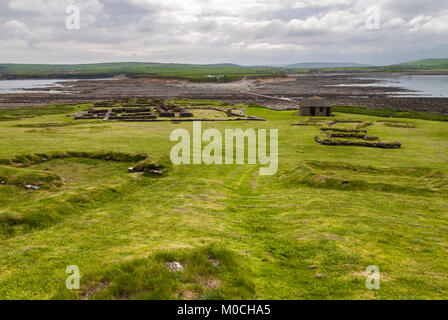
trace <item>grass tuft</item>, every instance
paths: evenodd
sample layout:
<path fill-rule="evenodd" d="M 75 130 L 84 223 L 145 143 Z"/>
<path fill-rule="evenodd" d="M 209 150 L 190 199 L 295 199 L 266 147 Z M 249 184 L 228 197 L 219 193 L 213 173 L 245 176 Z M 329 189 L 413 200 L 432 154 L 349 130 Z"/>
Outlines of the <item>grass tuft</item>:
<path fill-rule="evenodd" d="M 71 291 L 62 286 L 52 299 L 71 299 L 96 300 L 100 299 L 129 300 L 154 300 L 158 299 L 171 300 L 184 299 L 189 300 L 212 299 L 242 299 L 253 298 L 254 290 L 254 285 L 250 277 L 250 272 L 241 267 L 239 262 L 243 259 L 230 250 L 219 245 L 210 245 L 206 247 L 191 249 L 181 249 L 156 252 L 148 258 L 136 259 L 113 266 L 107 270 L 87 275 L 81 279 L 81 289 L 77 291 Z M 169 262 L 178 262 L 183 266 L 183 271 L 171 271 L 168 267 Z"/>

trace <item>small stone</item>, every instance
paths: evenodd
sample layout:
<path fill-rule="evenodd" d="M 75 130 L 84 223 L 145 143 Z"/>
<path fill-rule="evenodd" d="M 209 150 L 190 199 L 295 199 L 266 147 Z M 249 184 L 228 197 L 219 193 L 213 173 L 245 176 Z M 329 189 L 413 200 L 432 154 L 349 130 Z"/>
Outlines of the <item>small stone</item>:
<path fill-rule="evenodd" d="M 36 191 L 40 189 L 40 188 L 39 186 L 27 185 L 26 184 L 25 189 L 30 190 L 32 190 Z"/>
<path fill-rule="evenodd" d="M 5 181 L 1 181 L 0 184 L 4 185 L 5 184 L 7 183 Z"/>
<path fill-rule="evenodd" d="M 47 159 L 49 158 L 43 158 L 42 161 L 44 161 L 44 162 L 49 160 Z"/>
<path fill-rule="evenodd" d="M 160 170 L 155 169 L 147 171 L 152 174 L 162 174 L 163 172 L 163 170 Z"/>
<path fill-rule="evenodd" d="M 129 174 L 130 173 L 134 173 L 134 169 L 135 168 L 131 167 L 129 168 L 128 169 Z"/>
<path fill-rule="evenodd" d="M 324 277 L 324 275 L 319 273 L 316 273 L 315 275 L 315 279 L 316 278 L 320 279 Z"/>
<path fill-rule="evenodd" d="M 175 262 L 175 261 L 173 262 L 169 262 L 167 263 L 167 267 L 169 268 L 171 272 L 179 272 L 183 271 L 183 267 L 179 262 Z"/>
<path fill-rule="evenodd" d="M 312 266 L 307 267 L 312 270 L 312 269 L 316 269 L 318 267 L 315 265 L 310 265 Z"/>
<path fill-rule="evenodd" d="M 209 261 L 216 267 L 219 268 L 220 266 L 219 260 L 218 262 L 215 258 L 211 257 L 210 259 L 209 257 Z"/>

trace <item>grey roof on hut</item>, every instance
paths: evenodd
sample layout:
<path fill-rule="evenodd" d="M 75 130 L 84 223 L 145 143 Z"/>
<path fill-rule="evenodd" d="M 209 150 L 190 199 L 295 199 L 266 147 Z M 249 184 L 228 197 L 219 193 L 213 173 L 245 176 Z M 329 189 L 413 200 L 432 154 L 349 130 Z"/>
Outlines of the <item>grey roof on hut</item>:
<path fill-rule="evenodd" d="M 304 108 L 311 107 L 331 107 L 331 106 L 330 102 L 326 99 L 318 97 L 312 97 L 314 98 L 303 99 L 299 101 L 299 102 L 300 107 L 306 107 Z"/>

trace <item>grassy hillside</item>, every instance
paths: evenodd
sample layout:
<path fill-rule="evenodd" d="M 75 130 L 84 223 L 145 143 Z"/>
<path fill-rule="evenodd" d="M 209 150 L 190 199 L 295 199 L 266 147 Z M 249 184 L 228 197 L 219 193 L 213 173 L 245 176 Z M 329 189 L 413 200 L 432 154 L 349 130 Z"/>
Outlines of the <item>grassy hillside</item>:
<path fill-rule="evenodd" d="M 111 77 L 121 75 L 126 75 L 132 77 L 148 77 L 171 78 L 188 79 L 194 81 L 221 81 L 223 82 L 237 80 L 246 77 L 277 75 L 282 75 L 283 73 L 279 68 L 267 67 L 244 67 L 233 64 L 218 64 L 202 65 L 180 64 L 146 63 L 124 62 L 126 63 L 119 63 L 83 64 L 77 65 L 43 65 L 21 64 L 0 64 L 0 77 L 8 78 L 92 78 Z M 212 76 L 225 76 L 217 78 Z"/>
<path fill-rule="evenodd" d="M 423 67 L 421 68 L 433 68 L 448 67 L 448 58 L 444 59 L 427 59 L 409 62 L 399 64 L 398 66 Z"/>
<path fill-rule="evenodd" d="M 319 67 L 319 64 L 315 64 L 314 66 L 302 65 L 298 64 L 292 67 L 297 72 L 308 72 L 314 69 L 319 69 L 326 72 L 341 72 L 345 71 L 352 72 L 361 72 L 359 71 L 368 72 L 416 72 L 435 71 L 448 72 L 448 59 L 426 59 L 422 60 L 409 62 L 394 65 L 384 66 L 371 66 L 361 65 L 357 66 L 348 64 L 345 66 L 336 66 Z"/>
<path fill-rule="evenodd" d="M 370 67 L 370 65 L 355 63 L 350 62 L 344 63 L 345 62 L 340 63 L 324 62 L 314 62 L 309 63 L 298 63 L 285 66 L 288 68 L 309 69 L 318 69 L 339 68 L 353 68 L 366 67 Z"/>
<path fill-rule="evenodd" d="M 239 80 L 245 77 L 257 77 L 280 76 L 285 74 L 284 68 L 266 66 L 246 67 L 233 64 L 214 64 L 202 65 L 169 63 L 121 62 L 119 63 L 81 64 L 69 65 L 33 64 L 0 64 L 0 79 L 33 78 L 103 78 L 124 75 L 130 77 L 173 78 L 201 82 L 227 82 Z M 357 72 L 361 71 L 368 72 L 380 71 L 387 72 L 448 71 L 448 59 L 429 59 L 383 67 L 376 67 L 358 64 L 348 63 L 300 63 L 286 67 L 293 72 L 302 73 L 317 69 L 328 72 Z"/>
<path fill-rule="evenodd" d="M 94 120 L 79 123 L 66 115 L 78 110 L 77 106 L 55 107 L 47 106 L 42 113 L 28 109 L 32 118 L 0 122 L 0 147 L 1 178 L 7 180 L 0 184 L 0 299 L 217 299 L 444 299 L 448 294 L 448 216 L 448 122 L 407 118 L 388 120 L 372 115 L 337 112 L 336 119 L 362 120 L 374 124 L 367 128 L 369 133 L 386 140 L 403 142 L 402 149 L 390 150 L 344 146 L 324 146 L 313 141 L 320 129 L 315 126 L 290 126 L 303 119 L 296 116 L 297 111 L 272 111 L 254 106 L 245 108 L 247 113 L 265 118 L 267 122 L 244 122 L 202 123 L 203 129 L 270 128 L 279 130 L 279 172 L 273 176 L 259 176 L 259 165 L 196 165 L 172 166 L 165 160 L 174 144 L 168 140 L 172 130 L 182 128 L 192 131 L 191 124 L 106 122 Z M 167 169 L 165 174 L 156 176 L 128 173 L 128 168 L 141 161 L 150 161 Z M 65 290 L 66 268 L 77 264 L 81 273 L 81 291 Z M 380 290 L 366 290 L 366 270 L 368 265 L 377 265 L 381 272 Z M 21 183 L 38 179 L 50 184 L 37 190 L 26 190 Z M 170 272 L 166 263 L 179 261 L 185 269 L 181 272 Z M 15 111 L 4 110 L 2 117 L 17 115 Z"/>

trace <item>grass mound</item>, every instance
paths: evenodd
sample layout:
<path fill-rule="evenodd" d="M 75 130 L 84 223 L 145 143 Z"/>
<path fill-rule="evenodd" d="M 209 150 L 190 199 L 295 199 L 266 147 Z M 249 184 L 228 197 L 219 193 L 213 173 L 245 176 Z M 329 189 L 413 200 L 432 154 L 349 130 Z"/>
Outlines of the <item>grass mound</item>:
<path fill-rule="evenodd" d="M 372 141 L 365 138 L 361 139 L 355 139 L 333 138 L 330 136 L 323 135 L 315 136 L 315 141 L 321 144 L 329 146 L 357 146 L 368 147 L 388 149 L 397 149 L 401 147 L 401 143 L 399 142 Z M 375 137 L 368 137 L 373 139 L 377 137 Z"/>
<path fill-rule="evenodd" d="M 365 140 L 370 141 L 375 141 L 379 140 L 379 138 L 375 136 L 369 136 L 365 133 L 351 132 L 343 132 L 333 131 L 329 131 L 328 134 L 329 134 L 331 138 L 352 138 Z"/>
<path fill-rule="evenodd" d="M 76 122 L 53 122 L 49 123 L 45 123 L 27 124 L 17 124 L 12 126 L 12 127 L 21 128 L 59 128 L 73 126 L 80 125 L 80 123 Z"/>
<path fill-rule="evenodd" d="M 377 121 L 377 122 L 382 124 L 385 126 L 399 128 L 416 128 L 416 127 L 415 123 L 410 122 L 398 121 Z"/>
<path fill-rule="evenodd" d="M 290 173 L 289 183 L 298 183 L 312 187 L 332 189 L 348 191 L 376 191 L 417 195 L 434 195 L 448 191 L 448 183 L 446 178 L 442 173 L 425 168 L 402 168 L 398 167 L 384 168 L 357 165 L 339 162 L 328 162 L 311 161 L 304 162 L 294 170 L 294 173 Z M 409 182 L 413 182 L 411 187 Z"/>
<path fill-rule="evenodd" d="M 58 186 L 62 185 L 62 178 L 58 175 L 43 171 L 26 169 L 19 168 L 15 168 L 0 166 L 0 181 L 2 184 L 18 186 L 24 187 L 25 185 L 41 186 L 45 187 Z"/>
<path fill-rule="evenodd" d="M 45 197 L 38 199 L 25 200 L 25 204 L 17 203 L 0 211 L 0 238 L 5 237 L 7 238 L 45 228 L 49 227 L 64 220 L 68 216 L 74 213 L 80 214 L 85 210 L 90 209 L 109 201 L 120 199 L 125 193 L 119 188 L 106 186 L 99 188 L 91 188 L 86 192 L 64 193 L 60 194 L 56 197 Z M 126 185 L 121 188 L 126 190 Z"/>
<path fill-rule="evenodd" d="M 136 165 L 129 169 L 130 172 L 142 173 L 146 176 L 155 175 L 161 175 L 166 173 L 168 169 L 172 167 L 172 165 L 169 159 L 165 157 L 158 161 L 155 161 L 151 159 L 146 159 L 139 162 Z"/>
<path fill-rule="evenodd" d="M 367 131 L 365 128 L 369 126 L 373 125 L 373 123 L 368 121 L 354 120 L 336 120 L 328 122 L 327 122 L 321 126 L 321 130 L 323 131 L 327 131 L 332 130 L 330 131 L 347 132 L 358 132 L 362 133 L 362 132 L 366 133 Z"/>
<path fill-rule="evenodd" d="M 397 149 L 401 147 L 401 142 L 390 142 L 380 141 L 379 137 L 375 136 L 369 136 L 367 133 L 366 127 L 373 125 L 373 123 L 368 121 L 348 120 L 336 120 L 334 121 L 328 122 L 320 127 L 321 134 L 315 137 L 315 141 L 321 144 L 331 146 L 357 146 L 390 149 Z"/>
<path fill-rule="evenodd" d="M 70 105 L 58 105 L 56 106 L 46 106 L 26 108 L 10 109 L 0 109 L 0 117 L 4 118 L 25 117 L 36 117 L 50 115 L 55 115 L 69 113 L 74 111 L 77 107 Z"/>
<path fill-rule="evenodd" d="M 11 166 L 0 165 L 0 184 L 26 187 L 35 191 L 42 189 L 48 191 L 44 193 L 4 188 L 2 191 L 9 197 L 12 192 L 17 193 L 17 201 L 5 203 L 0 213 L 0 235 L 8 237 L 47 227 L 62 221 L 73 212 L 79 212 L 123 197 L 127 197 L 129 188 L 139 188 L 144 181 L 133 179 L 128 175 L 126 169 L 131 164 L 139 161 L 137 166 L 142 168 L 145 176 L 166 174 L 169 167 L 165 159 L 159 163 L 148 159 L 147 154 L 133 154 L 106 152 L 91 153 L 83 152 L 64 152 L 66 153 L 35 154 L 16 157 L 1 161 Z M 54 188 L 64 185 L 62 190 Z"/>
<path fill-rule="evenodd" d="M 188 300 L 201 299 L 245 299 L 252 298 L 254 294 L 254 285 L 251 280 L 248 272 L 239 265 L 241 258 L 228 249 L 214 245 L 205 247 L 193 249 L 181 249 L 169 251 L 160 251 L 145 259 L 137 259 L 114 266 L 107 270 L 85 276 L 81 280 L 81 290 L 71 290 L 61 287 L 52 299 L 114 299 L 127 300 L 184 299 Z M 182 267 L 181 271 L 170 270 L 168 263 L 178 262 Z"/>
<path fill-rule="evenodd" d="M 443 179 L 447 177 L 441 173 L 428 168 L 418 168 L 396 167 L 380 167 L 366 166 L 341 162 L 308 161 L 306 163 L 309 167 L 320 170 L 344 170 L 358 172 L 363 172 L 373 174 L 386 174 L 406 176 L 411 176 L 421 178 L 438 178 Z"/>
<path fill-rule="evenodd" d="M 7 165 L 25 167 L 30 166 L 48 161 L 51 159 L 78 158 L 83 158 L 103 160 L 107 161 L 128 162 L 133 162 L 140 161 L 144 160 L 148 158 L 148 154 L 133 154 L 117 152 L 87 152 L 69 151 L 67 152 L 58 152 L 39 154 L 32 154 L 17 156 L 13 158 L 7 159 L 0 159 L 0 164 Z"/>

